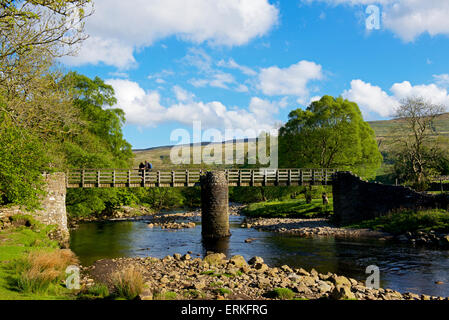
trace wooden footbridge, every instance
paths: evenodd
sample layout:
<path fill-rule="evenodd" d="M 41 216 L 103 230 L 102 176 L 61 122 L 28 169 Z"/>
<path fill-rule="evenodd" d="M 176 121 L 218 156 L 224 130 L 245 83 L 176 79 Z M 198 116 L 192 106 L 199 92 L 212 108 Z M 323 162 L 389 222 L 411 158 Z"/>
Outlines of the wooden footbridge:
<path fill-rule="evenodd" d="M 69 170 L 66 174 L 66 188 L 118 188 L 127 187 L 131 188 L 140 187 L 187 187 L 200 186 L 201 177 L 209 170 L 194 169 L 182 170 L 150 170 L 144 171 L 137 169 L 80 169 L 78 170 Z M 227 182 L 229 186 L 294 186 L 320 184 L 326 185 L 330 183 L 333 175 L 337 170 L 333 169 L 228 169 L 224 170 L 217 170 L 224 172 Z"/>

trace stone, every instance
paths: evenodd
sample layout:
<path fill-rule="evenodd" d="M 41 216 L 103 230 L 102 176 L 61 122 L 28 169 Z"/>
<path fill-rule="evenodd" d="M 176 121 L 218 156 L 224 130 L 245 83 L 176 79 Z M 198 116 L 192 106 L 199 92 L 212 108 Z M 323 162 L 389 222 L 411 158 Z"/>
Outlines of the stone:
<path fill-rule="evenodd" d="M 257 263 L 254 265 L 254 269 L 259 273 L 262 273 L 268 270 L 269 268 L 266 264 L 262 263 Z"/>
<path fill-rule="evenodd" d="M 191 260 L 191 256 L 188 254 L 186 254 L 182 256 L 181 259 L 183 261 Z"/>
<path fill-rule="evenodd" d="M 299 293 L 306 294 L 310 294 L 313 292 L 310 289 L 310 288 L 303 284 L 300 284 L 294 287 L 295 290 L 293 290 L 298 292 Z"/>
<path fill-rule="evenodd" d="M 258 263 L 261 264 L 265 263 L 264 262 L 263 258 L 257 256 L 252 258 L 248 261 L 249 266 L 250 265 L 254 265 Z"/>
<path fill-rule="evenodd" d="M 181 255 L 177 253 L 176 252 L 173 256 L 174 259 L 179 261 L 180 259 L 181 261 Z"/>
<path fill-rule="evenodd" d="M 297 274 L 305 276 L 309 276 L 310 275 L 309 272 L 308 272 L 304 269 L 302 268 L 297 269 L 295 270 Z"/>
<path fill-rule="evenodd" d="M 201 290 L 205 288 L 206 286 L 206 284 L 204 280 L 198 280 L 200 281 L 195 281 L 195 283 L 193 285 L 194 289 L 199 290 Z"/>
<path fill-rule="evenodd" d="M 284 265 L 279 268 L 285 272 L 290 273 L 291 273 L 294 271 L 289 267 L 290 266 Z"/>
<path fill-rule="evenodd" d="M 229 259 L 229 263 L 236 266 L 236 267 L 241 268 L 248 265 L 246 261 L 243 256 L 239 255 L 235 255 Z"/>
<path fill-rule="evenodd" d="M 265 278 L 259 278 L 258 281 L 257 286 L 258 284 L 258 288 L 263 289 L 269 286 L 270 286 L 271 283 L 269 279 Z"/>
<path fill-rule="evenodd" d="M 342 286 L 351 287 L 352 284 L 351 283 L 346 277 L 342 276 L 333 275 L 329 280 L 337 287 L 338 286 Z"/>
<path fill-rule="evenodd" d="M 208 262 L 208 265 L 220 265 L 225 263 L 225 261 L 226 255 L 225 255 L 222 253 L 214 253 L 207 255 L 204 259 L 204 260 L 207 264 Z"/>
<path fill-rule="evenodd" d="M 309 287 L 311 287 L 315 285 L 315 283 L 316 283 L 314 278 L 310 276 L 303 276 L 300 281 L 302 283 Z"/>
<path fill-rule="evenodd" d="M 327 293 L 327 292 L 332 290 L 332 286 L 328 283 L 324 281 L 320 280 L 317 283 L 317 288 L 323 293 Z"/>
<path fill-rule="evenodd" d="M 356 299 L 355 295 L 352 292 L 349 287 L 345 286 L 339 286 L 334 288 L 330 295 L 330 298 L 337 300 L 341 300 Z"/>
<path fill-rule="evenodd" d="M 294 273 L 290 273 L 288 276 L 288 279 L 293 282 L 299 282 L 301 279 L 301 277 Z"/>

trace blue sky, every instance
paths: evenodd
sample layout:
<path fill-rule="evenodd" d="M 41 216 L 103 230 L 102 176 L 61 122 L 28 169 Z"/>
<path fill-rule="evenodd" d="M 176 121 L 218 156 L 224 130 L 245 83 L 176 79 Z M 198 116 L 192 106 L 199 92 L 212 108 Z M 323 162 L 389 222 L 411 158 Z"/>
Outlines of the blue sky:
<path fill-rule="evenodd" d="M 228 128 L 263 130 L 275 127 L 288 120 L 288 113 L 293 109 L 306 107 L 312 101 L 324 95 L 342 96 L 358 103 L 366 120 L 388 119 L 401 99 L 411 95 L 424 97 L 434 103 L 449 105 L 449 62 L 447 58 L 449 50 L 449 2 L 444 0 L 425 1 L 411 0 L 283 0 L 279 1 L 257 0 L 224 0 L 220 1 L 198 0 L 128 0 L 95 0 L 95 12 L 87 21 L 86 30 L 90 37 L 82 46 L 78 57 L 70 57 L 62 60 L 67 69 L 76 70 L 91 77 L 100 76 L 115 88 L 119 108 L 125 109 L 127 120 L 124 130 L 126 139 L 136 148 L 144 148 L 175 143 L 169 139 L 171 132 L 179 127 L 191 130 L 193 120 L 200 120 L 204 129 L 213 128 L 223 131 Z M 367 30 L 365 19 L 370 15 L 364 10 L 374 3 L 380 10 L 380 30 Z"/>

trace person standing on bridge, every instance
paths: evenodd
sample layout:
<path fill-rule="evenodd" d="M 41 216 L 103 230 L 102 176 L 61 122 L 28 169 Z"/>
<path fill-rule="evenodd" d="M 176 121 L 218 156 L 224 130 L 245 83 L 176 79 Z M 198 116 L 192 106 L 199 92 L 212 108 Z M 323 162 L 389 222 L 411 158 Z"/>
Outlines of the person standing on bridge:
<path fill-rule="evenodd" d="M 145 171 L 145 165 L 142 161 L 139 165 L 139 172 L 142 177 L 142 179 L 143 179 Z"/>
<path fill-rule="evenodd" d="M 145 161 L 145 166 L 144 164 L 145 170 L 146 172 L 147 170 L 147 172 L 151 170 L 152 168 L 152 164 L 147 161 Z"/>

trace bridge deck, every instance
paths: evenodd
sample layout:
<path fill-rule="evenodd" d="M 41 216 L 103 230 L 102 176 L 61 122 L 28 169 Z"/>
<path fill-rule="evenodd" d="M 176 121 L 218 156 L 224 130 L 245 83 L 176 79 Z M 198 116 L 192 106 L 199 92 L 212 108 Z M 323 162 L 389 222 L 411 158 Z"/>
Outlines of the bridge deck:
<path fill-rule="evenodd" d="M 151 170 L 143 172 L 138 169 L 81 169 L 67 171 L 67 188 L 95 188 L 128 187 L 191 187 L 200 185 L 200 176 L 207 171 L 198 169 L 180 170 Z M 332 176 L 336 171 L 335 169 L 224 169 L 230 186 L 293 186 L 313 184 L 327 184 L 331 182 Z"/>

